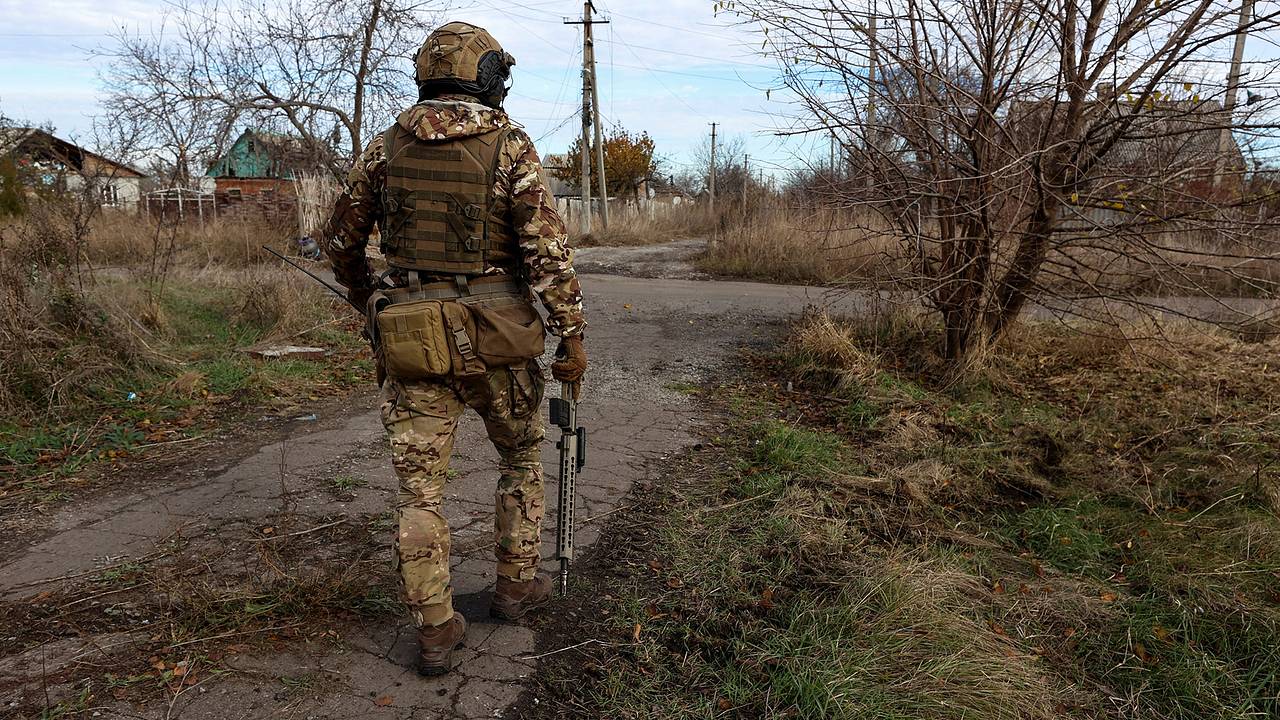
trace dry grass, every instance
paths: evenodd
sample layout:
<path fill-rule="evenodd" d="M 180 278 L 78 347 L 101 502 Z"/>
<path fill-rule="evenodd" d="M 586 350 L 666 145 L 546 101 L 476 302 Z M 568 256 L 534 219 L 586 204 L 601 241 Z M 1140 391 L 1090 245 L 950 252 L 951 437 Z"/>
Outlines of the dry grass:
<path fill-rule="evenodd" d="M 119 460 L 141 444 L 184 438 L 193 423 L 234 418 L 255 404 L 288 403 L 293 396 L 325 395 L 364 379 L 370 365 L 361 342 L 344 323 L 357 323 L 357 318 L 310 279 L 261 252 L 257 245 L 265 236 L 247 224 L 167 229 L 138 218 L 85 215 L 75 204 L 34 204 L 23 219 L 0 227 L 0 473 L 0 494 L 6 508 L 64 498 L 67 477 L 85 481 L 80 471 L 101 459 Z M 262 362 L 242 351 L 247 347 L 280 339 L 332 350 L 333 360 Z"/>
<path fill-rule="evenodd" d="M 700 264 L 703 269 L 714 274 L 747 277 L 782 282 L 818 284 L 886 279 L 907 274 L 910 265 L 901 259 L 893 239 L 884 232 L 883 224 L 868 213 L 809 208 L 792 210 L 779 201 L 763 200 L 752 205 L 745 214 L 740 207 L 725 208 L 709 251 Z"/>
<path fill-rule="evenodd" d="M 588 658 L 586 675 L 561 664 L 547 685 L 566 695 L 557 711 L 631 718 L 735 717 L 1106 718 L 1153 720 L 1272 717 L 1280 711 L 1280 593 L 1280 509 L 1275 504 L 1280 460 L 1280 341 L 1247 344 L 1227 335 L 1181 324 L 1113 329 L 1025 325 L 992 350 L 992 363 L 957 378 L 930 351 L 938 330 L 916 316 L 886 313 L 863 321 L 807 316 L 775 357 L 759 359 L 761 375 L 744 385 L 721 385 L 702 397 L 724 409 L 726 419 L 659 497 L 655 518 L 601 544 L 632 549 L 607 561 L 587 592 L 622 597 L 622 605 L 602 604 L 586 634 L 611 643 Z"/>
<path fill-rule="evenodd" d="M 763 195 L 749 203 L 745 213 L 740 203 L 725 203 L 715 221 L 711 248 L 701 262 L 703 269 L 714 274 L 787 282 L 817 284 L 850 283 L 894 286 L 914 290 L 933 284 L 921 276 L 919 253 L 937 254 L 935 244 L 926 238 L 908 242 L 871 210 L 789 205 L 779 197 Z M 1152 230 L 1147 236 L 1077 237 L 1051 252 L 1038 281 L 1047 294 L 1174 297 L 1275 297 L 1280 285 L 1280 235 L 1270 232 L 1248 232 L 1233 236 L 1207 235 L 1204 231 Z M 1013 242 L 999 244 L 992 260 L 996 275 L 1006 271 Z"/>
<path fill-rule="evenodd" d="M 173 266 L 200 267 L 215 265 L 227 268 L 243 268 L 261 264 L 269 259 L 260 247 L 266 245 L 282 252 L 291 251 L 296 232 L 291 228 L 261 221 L 239 220 L 222 220 L 182 225 L 161 224 L 149 216 L 105 211 L 93 224 L 85 241 L 85 258 L 96 266 L 142 268 Z"/>
<path fill-rule="evenodd" d="M 576 219 L 568 218 L 571 244 L 575 247 L 651 245 L 681 238 L 708 236 L 716 226 L 716 219 L 707 212 L 704 206 L 687 203 L 679 206 L 654 205 L 639 211 L 632 209 L 626 211 L 616 210 L 607 229 L 601 229 L 598 219 L 593 224 L 594 232 L 586 235 L 581 234 Z"/>

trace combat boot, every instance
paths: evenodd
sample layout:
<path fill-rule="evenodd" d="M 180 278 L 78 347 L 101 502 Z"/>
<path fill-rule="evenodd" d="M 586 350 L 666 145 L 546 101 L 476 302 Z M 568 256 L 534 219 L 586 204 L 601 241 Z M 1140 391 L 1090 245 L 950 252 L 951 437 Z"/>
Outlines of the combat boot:
<path fill-rule="evenodd" d="M 505 620 L 518 620 L 529 612 L 547 604 L 552 596 L 552 581 L 548 576 L 537 575 L 533 580 L 521 582 L 498 575 L 497 582 L 490 609 L 491 616 Z"/>
<path fill-rule="evenodd" d="M 438 676 L 447 673 L 451 669 L 452 653 L 462 645 L 467 625 L 465 618 L 456 611 L 450 620 L 439 626 L 429 626 L 418 629 L 418 638 L 420 649 L 418 671 L 422 676 Z"/>

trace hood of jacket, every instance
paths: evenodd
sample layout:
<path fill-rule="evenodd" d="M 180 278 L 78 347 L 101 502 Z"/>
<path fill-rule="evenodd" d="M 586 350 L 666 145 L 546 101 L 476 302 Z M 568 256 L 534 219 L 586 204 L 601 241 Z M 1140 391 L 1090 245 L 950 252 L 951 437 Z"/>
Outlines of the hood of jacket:
<path fill-rule="evenodd" d="M 505 112 L 476 102 L 451 98 L 440 98 L 420 102 L 404 110 L 396 120 L 399 125 L 412 132 L 420 139 L 426 141 L 437 141 L 463 138 L 487 133 L 513 124 Z"/>

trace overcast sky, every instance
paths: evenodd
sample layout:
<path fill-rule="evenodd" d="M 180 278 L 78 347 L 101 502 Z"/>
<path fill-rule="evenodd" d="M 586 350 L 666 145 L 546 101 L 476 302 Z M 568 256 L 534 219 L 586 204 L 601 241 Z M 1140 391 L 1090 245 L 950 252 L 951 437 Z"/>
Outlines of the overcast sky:
<path fill-rule="evenodd" d="M 753 160 L 789 166 L 795 149 L 778 145 L 768 131 L 782 106 L 765 98 L 764 88 L 776 77 L 771 64 L 751 51 L 760 44 L 749 32 L 714 17 L 712 0 L 669 0 L 659 3 L 596 0 L 596 6 L 611 22 L 596 29 L 602 115 L 607 122 L 649 132 L 674 173 L 687 163 L 715 120 L 725 136 L 743 136 Z M 65 137 L 84 136 L 97 109 L 97 70 L 87 51 L 109 41 L 105 34 L 122 26 L 145 29 L 154 25 L 166 4 L 139 0 L 0 0 L 0 108 L 7 116 L 36 123 L 52 122 Z M 448 16 L 487 27 L 516 58 L 515 85 L 506 109 L 530 131 L 543 154 L 564 150 L 581 127 L 572 116 L 580 104 L 581 26 L 563 25 L 565 16 L 581 17 L 581 3 L 568 0 L 529 0 L 517 4 L 498 0 L 462 0 Z"/>

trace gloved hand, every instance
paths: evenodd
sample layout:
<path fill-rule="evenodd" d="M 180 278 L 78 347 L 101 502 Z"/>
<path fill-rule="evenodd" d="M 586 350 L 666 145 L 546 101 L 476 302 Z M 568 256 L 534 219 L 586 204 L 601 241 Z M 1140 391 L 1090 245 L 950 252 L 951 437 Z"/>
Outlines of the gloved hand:
<path fill-rule="evenodd" d="M 561 382 L 579 382 L 587 369 L 588 364 L 582 337 L 581 335 L 562 338 L 555 354 L 555 359 L 551 366 L 552 377 Z"/>

